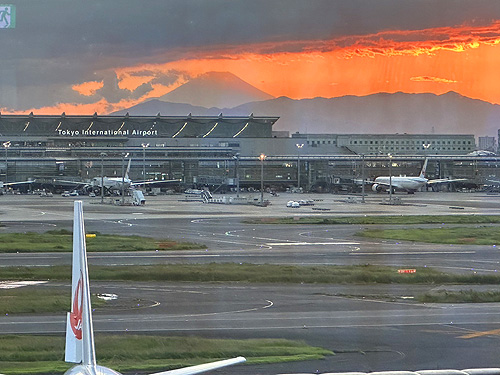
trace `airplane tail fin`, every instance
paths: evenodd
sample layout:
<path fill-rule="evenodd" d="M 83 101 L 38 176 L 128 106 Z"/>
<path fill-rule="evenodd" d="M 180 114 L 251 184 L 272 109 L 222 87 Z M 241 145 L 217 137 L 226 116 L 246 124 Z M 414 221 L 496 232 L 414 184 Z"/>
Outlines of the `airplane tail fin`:
<path fill-rule="evenodd" d="M 128 180 L 129 180 L 129 175 L 131 164 L 131 157 L 128 162 L 127 168 L 125 174 L 124 178 Z"/>
<path fill-rule="evenodd" d="M 426 168 L 427 168 L 428 158 L 426 158 L 424 162 L 423 166 L 419 175 L 420 178 L 425 178 Z"/>
<path fill-rule="evenodd" d="M 72 300 L 71 312 L 67 314 L 66 340 L 65 359 L 66 362 L 79 363 L 85 368 L 85 373 L 94 374 L 117 374 L 115 371 L 96 365 L 95 350 L 89 284 L 85 235 L 82 205 L 82 201 L 74 201 L 73 247 L 72 280 Z M 240 357 L 219 361 L 173 370 L 157 373 L 152 375 L 195 375 L 208 371 L 244 362 L 246 358 Z"/>
<path fill-rule="evenodd" d="M 65 362 L 80 363 L 87 366 L 96 366 L 95 352 L 90 295 L 88 269 L 87 264 L 86 245 L 82 205 L 82 201 L 74 201 L 73 241 L 72 278 L 72 298 L 71 311 L 67 315 Z"/>

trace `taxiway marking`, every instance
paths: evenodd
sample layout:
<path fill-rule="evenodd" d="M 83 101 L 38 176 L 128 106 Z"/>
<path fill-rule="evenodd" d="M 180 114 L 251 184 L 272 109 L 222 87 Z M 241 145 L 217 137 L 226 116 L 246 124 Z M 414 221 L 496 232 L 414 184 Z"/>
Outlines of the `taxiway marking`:
<path fill-rule="evenodd" d="M 459 338 L 466 339 L 474 338 L 491 335 L 500 335 L 500 329 L 496 329 L 496 330 L 485 331 L 481 331 L 468 334 L 467 335 L 459 336 Z"/>
<path fill-rule="evenodd" d="M 315 245 L 358 245 L 361 243 L 355 242 L 280 242 L 278 243 L 266 243 L 266 245 L 271 246 L 301 246 L 310 245 L 308 246 Z"/>

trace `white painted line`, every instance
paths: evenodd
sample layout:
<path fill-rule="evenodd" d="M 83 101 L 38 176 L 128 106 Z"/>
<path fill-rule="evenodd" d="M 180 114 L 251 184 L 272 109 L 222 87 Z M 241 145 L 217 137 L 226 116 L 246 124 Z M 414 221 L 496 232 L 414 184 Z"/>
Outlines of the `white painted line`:
<path fill-rule="evenodd" d="M 361 243 L 355 242 L 282 242 L 280 243 L 266 243 L 266 245 L 273 246 L 303 246 L 308 245 L 306 246 L 317 245 L 358 245 Z"/>
<path fill-rule="evenodd" d="M 18 288 L 26 286 L 42 284 L 47 283 L 47 281 L 6 281 L 4 282 L 0 282 L 0 289 L 11 289 Z"/>
<path fill-rule="evenodd" d="M 419 251 L 417 252 L 364 252 L 362 253 L 358 252 L 354 253 L 350 253 L 350 255 L 417 255 L 438 254 L 474 254 L 477 252 L 473 251 L 427 251 L 429 252 L 423 251 Z"/>
<path fill-rule="evenodd" d="M 222 255 L 218 254 L 203 254 L 183 255 L 163 254 L 159 254 L 157 255 L 141 255 L 141 258 L 187 258 L 210 257 L 219 257 Z M 112 258 L 117 257 L 122 258 L 127 257 L 131 258 L 135 258 L 138 256 L 135 254 L 121 254 L 119 256 L 113 255 L 107 255 L 103 254 L 105 255 L 89 255 L 89 258 L 97 259 L 102 258 Z"/>

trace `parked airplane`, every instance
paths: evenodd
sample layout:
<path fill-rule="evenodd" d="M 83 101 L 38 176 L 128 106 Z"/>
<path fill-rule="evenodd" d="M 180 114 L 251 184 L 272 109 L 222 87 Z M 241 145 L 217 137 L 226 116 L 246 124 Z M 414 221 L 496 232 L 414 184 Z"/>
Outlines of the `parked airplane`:
<path fill-rule="evenodd" d="M 163 183 L 179 182 L 182 181 L 178 179 L 170 180 L 151 180 L 138 182 L 134 182 L 129 178 L 129 174 L 131 163 L 131 159 L 129 159 L 128 165 L 124 177 L 105 177 L 107 176 L 93 178 L 90 184 L 95 190 L 100 190 L 103 185 L 105 190 L 110 193 L 117 192 L 122 190 L 126 190 L 137 187 L 143 185 L 147 185 Z"/>
<path fill-rule="evenodd" d="M 147 185 L 177 182 L 181 182 L 181 179 L 163 180 L 156 180 L 138 181 L 134 182 L 129 178 L 129 174 L 131 163 L 131 159 L 129 159 L 127 168 L 123 177 L 113 177 L 99 176 L 92 179 L 90 183 L 57 180 L 58 183 L 65 184 L 72 184 L 76 190 L 91 190 L 100 195 L 100 191 L 103 185 L 104 186 L 105 192 L 109 194 L 118 193 L 123 190 L 126 191 L 131 188 L 135 188 L 143 185 Z"/>
<path fill-rule="evenodd" d="M 78 364 L 67 371 L 64 375 L 120 375 L 116 371 L 96 364 L 96 360 L 92 316 L 86 248 L 82 201 L 74 201 L 73 243 L 72 274 L 72 302 L 71 311 L 67 315 L 65 361 Z M 151 375 L 192 375 L 244 362 L 245 357 L 238 357 L 230 359 L 173 370 L 156 373 Z"/>
<path fill-rule="evenodd" d="M 388 191 L 392 187 L 393 192 L 396 190 L 402 190 L 408 192 L 408 194 L 412 194 L 427 184 L 431 184 L 446 183 L 460 181 L 464 181 L 467 179 L 434 179 L 430 180 L 425 178 L 425 174 L 428 161 L 427 157 L 425 160 L 419 176 L 379 176 L 373 181 L 372 190 L 376 192 Z"/>
<path fill-rule="evenodd" d="M 8 183 L 0 181 L 0 194 L 3 193 L 4 190 L 3 189 L 7 190 L 8 189 L 17 189 L 22 187 L 20 186 L 30 185 L 34 183 L 34 181 L 32 180 L 27 180 L 29 181 L 10 182 Z"/>

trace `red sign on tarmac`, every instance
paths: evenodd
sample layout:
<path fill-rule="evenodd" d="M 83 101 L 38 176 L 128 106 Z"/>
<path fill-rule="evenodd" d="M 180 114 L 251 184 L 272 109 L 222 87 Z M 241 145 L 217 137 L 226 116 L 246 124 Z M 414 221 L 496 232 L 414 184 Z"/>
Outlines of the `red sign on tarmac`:
<path fill-rule="evenodd" d="M 400 269 L 399 268 L 398 273 L 401 274 L 416 273 L 416 269 Z"/>

